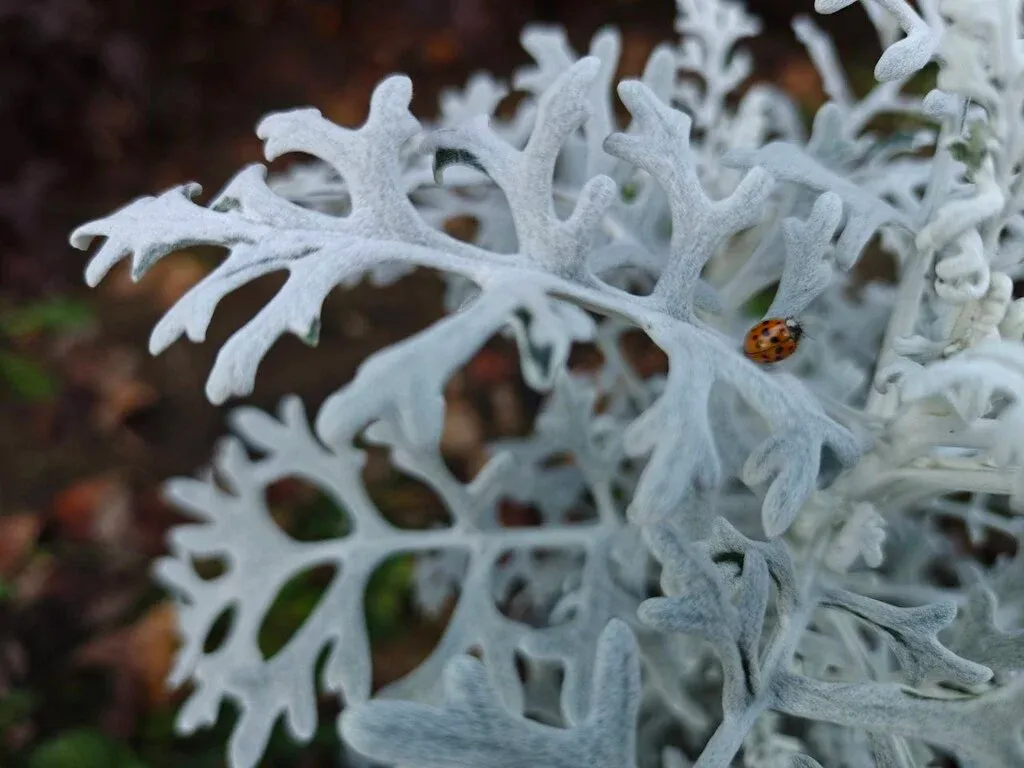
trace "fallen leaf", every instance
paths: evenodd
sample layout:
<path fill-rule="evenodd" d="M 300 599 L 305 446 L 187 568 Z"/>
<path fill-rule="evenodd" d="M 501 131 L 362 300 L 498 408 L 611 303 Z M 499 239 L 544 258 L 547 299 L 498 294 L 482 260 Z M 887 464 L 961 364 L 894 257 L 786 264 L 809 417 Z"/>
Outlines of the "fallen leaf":
<path fill-rule="evenodd" d="M 494 425 L 500 434 L 521 434 L 527 425 L 522 401 L 514 386 L 506 382 L 495 387 L 490 393 L 489 398 L 492 408 Z"/>
<path fill-rule="evenodd" d="M 33 550 L 41 529 L 41 521 L 38 515 L 31 512 L 0 517 L 0 579 L 12 580 L 28 561 Z"/>
<path fill-rule="evenodd" d="M 177 254 L 169 259 L 162 260 L 156 264 L 148 278 L 153 281 L 152 293 L 160 309 L 167 310 L 177 303 L 186 293 L 206 276 L 210 270 L 207 264 L 193 254 L 186 252 Z"/>
<path fill-rule="evenodd" d="M 466 377 L 471 386 L 483 388 L 489 388 L 513 379 L 518 373 L 518 361 L 511 352 L 490 348 L 483 348 L 468 363 L 466 367 Z"/>
<path fill-rule="evenodd" d="M 306 480 L 296 476 L 289 476 L 273 482 L 266 489 L 266 495 L 268 506 L 299 506 L 312 502 L 319 494 L 319 488 Z"/>
<path fill-rule="evenodd" d="M 509 499 L 503 499 L 499 501 L 498 512 L 498 520 L 503 527 L 535 527 L 541 524 L 542 517 L 539 511 L 531 505 L 522 504 Z"/>
<path fill-rule="evenodd" d="M 619 66 L 622 77 L 636 77 L 641 74 L 654 47 L 660 42 L 662 38 L 656 38 L 649 35 L 626 29 L 622 38 L 622 49 Z"/>
<path fill-rule="evenodd" d="M 131 533 L 131 494 L 124 482 L 114 475 L 102 475 L 77 482 L 54 496 L 51 511 L 61 535 L 72 540 L 111 543 L 123 545 Z"/>
<path fill-rule="evenodd" d="M 451 63 L 459 57 L 461 47 L 458 40 L 449 34 L 441 33 L 427 39 L 421 50 L 423 60 L 428 64 L 437 66 Z"/>
<path fill-rule="evenodd" d="M 37 554 L 20 570 L 13 580 L 14 592 L 19 603 L 25 605 L 33 603 L 42 598 L 51 591 L 56 579 L 57 569 L 56 558 L 48 554 Z"/>
<path fill-rule="evenodd" d="M 406 675 L 420 665 L 439 641 L 454 609 L 454 600 L 437 617 L 429 621 L 419 619 L 409 622 L 402 632 L 383 641 L 372 644 L 371 649 L 373 660 L 373 687 L 375 691 Z"/>
<path fill-rule="evenodd" d="M 94 408 L 94 419 L 99 429 L 104 432 L 112 432 L 123 424 L 128 417 L 154 405 L 158 401 L 160 396 L 157 390 L 145 382 L 126 378 L 108 381 L 101 399 Z"/>
<path fill-rule="evenodd" d="M 349 126 L 358 125 L 365 120 L 367 113 L 367 96 L 373 90 L 374 79 L 361 73 L 349 80 L 349 84 L 341 91 L 330 94 L 326 94 L 322 102 L 324 106 L 322 111 L 325 117 L 335 123 L 342 126 Z"/>
<path fill-rule="evenodd" d="M 445 411 L 444 426 L 441 437 L 440 446 L 441 452 L 447 456 L 463 458 L 468 456 L 483 446 L 484 438 L 483 428 L 479 414 L 466 400 L 460 398 L 448 401 Z"/>
<path fill-rule="evenodd" d="M 131 683 L 141 686 L 146 705 L 152 708 L 159 708 L 171 702 L 172 694 L 166 682 L 178 644 L 176 610 L 171 602 L 163 602 L 152 607 L 134 623 L 91 641 L 79 648 L 75 655 L 75 661 L 82 666 L 94 666 L 110 668 L 116 675 L 126 676 Z"/>
<path fill-rule="evenodd" d="M 158 605 L 148 611 L 133 627 L 133 649 L 139 664 L 138 671 L 146 689 L 148 702 L 154 707 L 161 706 L 169 700 L 171 694 L 167 682 L 177 647 L 177 613 L 172 603 L 166 602 Z"/>
<path fill-rule="evenodd" d="M 65 351 L 62 356 L 68 387 L 79 387 L 91 393 L 94 397 L 91 416 L 96 429 L 108 434 L 118 430 L 128 417 L 156 404 L 160 397 L 159 390 L 141 378 L 141 357 L 135 350 L 122 347 L 105 347 L 91 340 L 84 340 Z"/>
<path fill-rule="evenodd" d="M 778 75 L 778 86 L 803 106 L 814 109 L 822 105 L 826 99 L 820 75 L 815 67 L 805 56 L 794 56 L 784 63 Z"/>
<path fill-rule="evenodd" d="M 451 216 L 444 221 L 443 227 L 446 234 L 459 240 L 471 243 L 475 242 L 479 229 L 479 221 L 476 216 L 468 215 Z"/>
<path fill-rule="evenodd" d="M 175 304 L 182 296 L 210 272 L 209 266 L 197 255 L 188 251 L 181 251 L 162 259 L 149 268 L 144 278 L 138 282 L 132 281 L 130 269 L 127 263 L 120 263 L 113 268 L 104 283 L 104 289 L 112 297 L 120 299 L 138 299 L 151 301 L 157 310 L 165 311 Z"/>

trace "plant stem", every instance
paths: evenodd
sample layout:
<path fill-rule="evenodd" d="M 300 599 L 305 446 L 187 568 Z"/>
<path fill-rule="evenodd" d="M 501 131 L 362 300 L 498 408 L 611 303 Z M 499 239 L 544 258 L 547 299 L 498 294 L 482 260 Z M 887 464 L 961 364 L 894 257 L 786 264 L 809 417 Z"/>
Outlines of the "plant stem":
<path fill-rule="evenodd" d="M 764 701 L 755 701 L 740 713 L 728 715 L 721 722 L 702 752 L 693 768 L 729 768 L 735 756 L 739 751 L 746 736 L 760 714 L 768 708 Z"/>
<path fill-rule="evenodd" d="M 917 323 L 921 303 L 926 287 L 926 282 L 935 254 L 934 250 L 930 249 L 915 249 L 901 279 L 895 307 L 885 332 L 879 357 L 876 372 L 885 369 L 897 358 L 893 348 L 897 339 L 910 335 Z M 962 132 L 968 105 L 965 100 L 959 122 L 955 125 L 951 119 L 945 120 L 936 139 L 935 159 L 928 187 L 924 196 L 920 215 L 917 222 L 918 231 L 933 218 L 952 179 L 954 161 L 946 146 L 951 135 L 958 135 Z M 871 415 L 889 417 L 895 413 L 898 394 L 892 389 L 883 394 L 873 387 L 869 390 L 866 411 Z"/>

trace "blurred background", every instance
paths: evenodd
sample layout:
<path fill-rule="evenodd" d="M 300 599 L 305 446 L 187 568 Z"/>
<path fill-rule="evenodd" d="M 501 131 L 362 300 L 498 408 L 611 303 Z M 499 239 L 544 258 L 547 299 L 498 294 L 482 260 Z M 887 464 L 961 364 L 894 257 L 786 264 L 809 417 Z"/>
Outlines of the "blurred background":
<path fill-rule="evenodd" d="M 253 125 L 267 111 L 312 105 L 343 126 L 363 121 L 372 87 L 389 72 L 406 71 L 415 83 L 414 113 L 433 117 L 440 88 L 461 85 L 472 71 L 485 68 L 504 78 L 528 59 L 517 43 L 520 28 L 531 21 L 563 24 L 578 51 L 602 24 L 618 24 L 624 35 L 622 73 L 637 74 L 655 43 L 675 39 L 672 0 L 157 0 L 0 0 L 0 767 L 220 766 L 232 716 L 225 710 L 217 728 L 186 739 L 173 736 L 171 723 L 182 692 L 167 691 L 163 683 L 175 648 L 173 612 L 147 573 L 177 515 L 159 499 L 159 482 L 172 475 L 191 474 L 208 462 L 215 440 L 225 432 L 225 410 L 208 404 L 202 389 L 217 347 L 281 285 L 274 275 L 249 286 L 221 305 L 205 345 L 179 342 L 155 360 L 146 354 L 148 333 L 160 315 L 216 263 L 208 253 L 181 253 L 161 261 L 139 285 L 117 269 L 93 292 L 81 282 L 86 256 L 66 245 L 70 229 L 134 199 L 192 179 L 202 183 L 206 200 L 242 165 L 262 160 Z M 436 276 L 415 274 L 388 288 L 336 292 L 325 308 L 320 347 L 311 350 L 292 337 L 280 341 L 261 370 L 251 403 L 272 410 L 284 393 L 297 392 L 312 412 L 370 353 L 425 326 L 441 314 L 442 284 Z M 498 340 L 480 352 L 453 384 L 444 448 L 472 471 L 488 438 L 528 430 L 537 400 L 522 384 L 512 350 Z M 413 615 L 408 598 L 409 563 L 398 562 L 377 573 L 367 601 L 379 684 L 415 666 L 436 639 L 440 626 Z M 788 27 L 794 14 L 812 12 L 813 0 L 751 0 L 748 7 L 766 23 L 763 36 L 749 44 L 757 59 L 756 77 L 789 89 L 810 114 L 823 99 L 820 82 Z M 368 464 L 370 492 L 391 517 L 412 523 L 436 502 L 426 488 L 390 470 L 385 459 Z M 281 734 L 272 743 L 263 765 L 313 767 L 339 764 L 331 702 L 324 702 L 323 728 L 312 744 L 296 748 Z M 853 10 L 820 20 L 850 57 L 854 82 L 868 82 L 877 51 L 862 11 Z M 291 588 L 274 605 L 270 644 L 280 644 L 315 604 L 322 583 Z M 317 508 L 317 490 L 285 482 L 271 490 L 269 503 L 283 515 Z"/>

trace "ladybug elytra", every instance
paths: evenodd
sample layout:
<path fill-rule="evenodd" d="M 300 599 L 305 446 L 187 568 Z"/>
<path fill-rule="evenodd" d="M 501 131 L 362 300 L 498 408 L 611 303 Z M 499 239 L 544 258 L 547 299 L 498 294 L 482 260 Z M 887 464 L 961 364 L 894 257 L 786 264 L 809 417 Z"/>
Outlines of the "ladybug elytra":
<path fill-rule="evenodd" d="M 743 350 L 746 357 L 758 363 L 774 363 L 786 359 L 795 352 L 803 333 L 802 325 L 794 318 L 770 318 L 762 321 L 753 327 L 745 336 Z"/>

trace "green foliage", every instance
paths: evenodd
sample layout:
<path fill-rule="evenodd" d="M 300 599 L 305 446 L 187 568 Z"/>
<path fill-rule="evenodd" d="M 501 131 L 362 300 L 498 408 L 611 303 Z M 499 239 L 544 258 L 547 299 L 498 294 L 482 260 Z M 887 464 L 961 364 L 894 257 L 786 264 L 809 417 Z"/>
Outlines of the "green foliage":
<path fill-rule="evenodd" d="M 0 340 L 14 339 L 41 332 L 54 332 L 75 330 L 85 326 L 94 319 L 92 310 L 87 304 L 64 298 L 54 298 L 21 306 L 0 306 Z M 45 368 L 26 354 L 0 349 L 0 381 L 8 392 L 21 401 L 37 402 L 52 399 L 58 391 L 58 383 Z"/>
<path fill-rule="evenodd" d="M 176 715 L 170 708 L 151 713 L 143 722 L 137 735 L 143 757 L 148 768 L 177 768 L 182 765 L 191 768 L 224 768 L 223 745 L 230 734 L 235 719 L 230 716 L 221 716 L 213 728 L 189 737 L 180 737 L 175 732 L 174 723 Z"/>
<path fill-rule="evenodd" d="M 28 761 L 28 768 L 146 768 L 146 764 L 140 760 L 130 748 L 123 744 L 112 741 L 97 731 L 84 729 L 67 732 L 49 741 L 45 742 L 32 752 Z"/>
<path fill-rule="evenodd" d="M 289 526 L 289 534 L 302 541 L 316 541 L 344 537 L 349 533 L 351 528 L 348 516 L 332 497 L 319 489 L 315 498 L 297 509 Z"/>
<path fill-rule="evenodd" d="M 61 331 L 76 330 L 86 326 L 93 320 L 94 315 L 90 306 L 84 303 L 65 298 L 55 298 L 38 302 L 22 307 L 0 309 L 0 333 L 11 338 L 43 331 Z"/>
<path fill-rule="evenodd" d="M 259 634 L 259 646 L 266 658 L 272 657 L 284 647 L 298 629 L 313 612 L 327 588 L 333 575 L 325 579 L 321 569 L 314 569 L 303 573 L 289 580 L 281 589 L 267 613 Z"/>
<path fill-rule="evenodd" d="M 8 351 L 0 350 L 0 380 L 8 391 L 19 400 L 33 402 L 49 400 L 54 397 L 58 389 L 58 384 L 44 368 L 27 356 Z"/>
<path fill-rule="evenodd" d="M 766 288 L 751 298 L 746 304 L 745 309 L 746 313 L 757 318 L 763 317 L 770 307 L 777 291 L 778 284 Z"/>
<path fill-rule="evenodd" d="M 39 696 L 31 691 L 22 689 L 16 689 L 6 692 L 0 699 L 0 738 L 8 729 L 29 717 L 39 704 Z"/>
<path fill-rule="evenodd" d="M 237 712 L 230 706 L 223 709 L 215 726 L 186 737 L 176 734 L 174 726 L 175 712 L 169 708 L 153 712 L 143 721 L 137 735 L 146 768 L 224 768 L 224 745 L 237 721 Z M 263 760 L 260 764 L 261 768 L 289 767 L 303 764 L 320 765 L 335 764 L 339 747 L 337 732 L 333 720 L 324 717 L 309 743 L 302 744 L 294 742 L 280 723 L 273 729 Z"/>
<path fill-rule="evenodd" d="M 366 605 L 367 627 L 371 640 L 379 640 L 392 636 L 401 626 L 407 614 L 408 600 L 411 588 L 414 560 L 412 556 L 402 556 L 392 558 L 383 563 L 372 576 L 368 584 L 366 594 Z"/>

